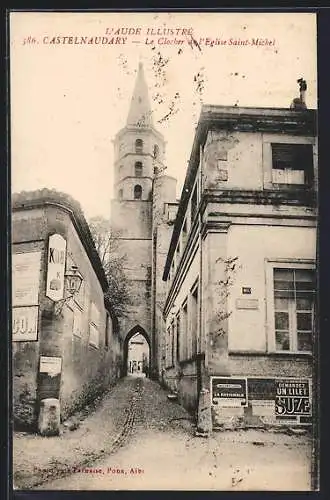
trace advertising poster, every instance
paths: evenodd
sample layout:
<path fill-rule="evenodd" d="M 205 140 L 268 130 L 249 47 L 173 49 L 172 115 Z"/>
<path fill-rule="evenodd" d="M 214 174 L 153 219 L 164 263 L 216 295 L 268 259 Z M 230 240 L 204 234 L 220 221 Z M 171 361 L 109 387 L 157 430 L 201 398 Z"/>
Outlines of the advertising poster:
<path fill-rule="evenodd" d="M 298 417 L 311 417 L 312 413 L 311 402 L 310 381 L 306 380 L 278 379 L 275 381 L 276 391 L 276 400 L 275 413 L 277 418 Z M 306 420 L 310 422 L 310 419 Z"/>
<path fill-rule="evenodd" d="M 227 407 L 241 407 L 247 406 L 247 379 L 237 378 L 212 377 L 211 388 L 212 386 L 212 404 Z"/>
<path fill-rule="evenodd" d="M 49 237 L 48 247 L 47 270 L 47 274 L 46 295 L 54 301 L 58 301 L 63 298 L 64 292 L 64 276 L 66 261 L 66 240 L 59 234 L 54 234 Z"/>
<path fill-rule="evenodd" d="M 25 253 L 14 253 L 12 257 L 12 302 L 13 306 L 25 306 L 38 305 L 38 298 L 40 278 L 41 252 L 29 252 Z"/>
<path fill-rule="evenodd" d="M 12 312 L 12 341 L 26 341 L 37 340 L 38 332 L 38 306 L 30 306 L 28 307 L 13 307 Z"/>
<path fill-rule="evenodd" d="M 13 254 L 45 244 L 44 253 L 13 255 L 13 340 L 28 336 L 30 343 L 14 342 L 13 377 L 16 381 L 12 416 L 23 424 L 13 431 L 13 489 L 19 491 L 277 491 L 310 491 L 318 488 L 316 445 L 313 431 L 299 425 L 311 418 L 312 387 L 308 381 L 312 371 L 315 316 L 315 278 L 317 214 L 317 20 L 315 12 L 174 11 L 12 10 L 9 15 L 11 192 L 28 196 L 33 211 L 34 192 L 52 191 L 52 203 L 41 207 L 40 221 L 33 226 L 30 241 L 24 241 L 24 223 L 14 243 Z M 64 300 L 66 255 L 84 277 L 71 331 L 55 302 Z M 39 400 L 50 396 L 59 400 L 61 419 L 58 434 L 49 439 L 24 424 L 38 418 Z M 277 432 L 256 427 L 226 429 L 226 424 L 257 422 L 259 415 L 284 426 Z M 55 196 L 75 201 L 80 210 L 56 207 Z M 217 412 L 225 417 L 221 431 L 212 430 L 211 415 Z M 40 294 L 38 272 L 45 287 Z M 297 379 L 283 378 L 286 373 L 297 375 Z M 47 222 L 54 228 L 43 235 Z M 41 326 L 37 333 L 38 306 Z M 23 200 L 18 211 L 26 213 Z M 259 381 L 249 381 L 252 373 Z"/>

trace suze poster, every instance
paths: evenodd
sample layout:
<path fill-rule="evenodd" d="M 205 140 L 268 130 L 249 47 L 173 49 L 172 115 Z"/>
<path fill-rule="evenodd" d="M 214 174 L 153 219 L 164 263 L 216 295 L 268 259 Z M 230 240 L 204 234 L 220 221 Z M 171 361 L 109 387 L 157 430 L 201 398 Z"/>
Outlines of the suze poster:
<path fill-rule="evenodd" d="M 147 203 L 145 188 L 150 181 L 136 160 L 135 169 L 122 175 L 125 186 L 118 185 L 119 159 L 125 156 L 124 169 L 134 157 L 130 148 L 134 146 L 144 168 L 162 155 L 161 173 L 177 180 L 176 199 L 180 198 L 194 144 L 194 136 L 203 105 L 233 108 L 289 109 L 294 99 L 300 99 L 299 79 L 308 85 L 304 96 L 308 110 L 317 108 L 317 34 L 315 13 L 288 12 L 281 13 L 258 12 L 71 11 L 34 11 L 9 12 L 11 172 L 12 193 L 48 188 L 66 193 L 79 202 L 87 221 L 109 219 L 111 200 L 127 198 L 126 186 L 134 199 Z M 199 490 L 208 491 L 265 490 L 312 490 L 311 463 L 312 437 L 265 433 L 213 432 L 211 439 L 195 436 L 199 364 L 190 352 L 193 345 L 175 344 L 167 372 L 159 370 L 156 379 L 121 377 L 128 359 L 126 338 L 122 337 L 121 352 L 111 353 L 111 343 L 105 347 L 104 317 L 96 322 L 94 314 L 90 340 L 75 335 L 60 372 L 65 392 L 60 393 L 62 424 L 60 435 L 51 440 L 26 432 L 13 431 L 13 468 L 14 488 L 20 490 Z M 150 291 L 140 284 L 144 276 L 151 271 L 152 253 L 159 249 L 159 258 L 165 261 L 168 250 L 160 237 L 154 247 L 144 251 L 140 242 L 135 243 L 136 252 L 128 262 L 136 283 L 128 292 L 147 299 Z M 217 403 L 245 414 L 249 398 L 244 365 L 249 356 L 242 356 L 238 379 L 233 387 L 220 387 L 212 396 Z M 250 307 L 234 308 L 232 318 L 242 318 L 236 335 L 247 350 L 262 348 L 261 342 L 253 344 L 255 329 L 246 327 L 246 318 L 256 318 L 264 312 L 264 296 L 249 299 Z M 307 386 L 291 387 L 278 384 L 277 413 L 309 414 Z M 93 362 L 108 355 L 107 370 L 99 373 L 83 390 L 89 404 L 70 413 L 83 377 L 92 371 Z M 225 185 L 235 179 L 234 158 L 226 153 L 215 157 L 217 180 Z M 145 152 L 139 138 L 129 136 L 130 126 L 137 116 L 135 131 L 148 129 L 165 147 L 164 151 L 150 148 Z M 33 296 L 27 306 L 36 306 L 35 275 L 39 260 L 27 261 L 29 271 L 24 294 Z M 176 201 L 165 208 L 158 198 L 160 218 L 170 214 L 165 233 L 171 234 L 176 213 Z M 56 280 L 48 288 L 55 301 L 63 296 L 63 262 L 50 262 L 62 266 Z M 192 323 L 190 298 L 187 307 L 181 311 L 180 338 L 182 342 Z M 130 327 L 151 329 L 152 314 L 163 315 L 150 309 L 143 325 L 129 315 Z M 99 393 L 99 381 L 109 376 L 118 377 L 107 393 Z M 14 342 L 23 363 L 30 364 L 30 347 Z M 93 281 L 87 274 L 84 278 L 90 297 L 84 306 L 87 312 L 95 292 Z M 132 208 L 130 217 L 131 229 L 138 231 L 143 222 Z M 30 381 L 20 377 L 28 403 L 40 396 L 29 393 Z M 258 405 L 258 413 L 273 412 L 274 405 L 266 394 L 267 403 Z M 259 152 L 252 135 L 242 150 Z M 247 285 L 260 270 L 253 268 L 238 288 Z M 268 378 L 258 357 L 256 363 L 256 376 Z M 190 364 L 177 362 L 177 353 L 193 359 Z M 201 403 L 200 412 L 211 403 L 209 395 Z M 87 348 L 89 359 L 83 366 L 79 363 Z M 150 348 L 153 353 L 156 334 L 150 334 Z M 194 283 L 194 278 L 180 300 L 184 301 Z M 193 324 L 199 329 L 197 306 Z M 123 129 L 127 140 L 117 143 Z M 273 379 L 282 375 L 279 363 Z M 137 272 L 134 266 L 140 258 L 142 262 Z M 75 333 L 79 333 L 79 321 L 75 321 Z M 43 316 L 40 328 L 50 319 Z M 154 281 L 162 281 L 160 270 Z M 62 356 L 54 346 L 54 357 Z M 262 173 L 256 182 L 262 187 Z M 167 350 L 164 342 L 158 352 Z M 131 177 L 140 178 L 135 186 Z M 15 329 L 24 323 L 15 321 Z M 31 370 L 31 377 L 41 376 Z M 157 308 L 163 299 L 158 295 Z"/>

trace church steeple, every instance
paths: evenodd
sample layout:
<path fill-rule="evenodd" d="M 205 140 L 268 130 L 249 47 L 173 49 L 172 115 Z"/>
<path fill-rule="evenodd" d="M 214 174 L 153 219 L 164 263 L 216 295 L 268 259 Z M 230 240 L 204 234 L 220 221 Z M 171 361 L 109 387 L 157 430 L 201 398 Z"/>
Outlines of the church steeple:
<path fill-rule="evenodd" d="M 125 127 L 117 133 L 114 142 L 115 161 L 114 168 L 114 178 L 115 198 L 121 202 L 133 201 L 137 205 L 141 203 L 144 207 L 146 202 L 152 202 L 153 179 L 156 173 L 162 172 L 164 168 L 165 142 L 163 136 L 154 128 L 147 84 L 145 79 L 142 62 L 139 66 L 127 120 Z"/>
<path fill-rule="evenodd" d="M 144 73 L 143 65 L 140 61 L 139 65 L 138 72 L 129 111 L 126 125 L 130 126 L 149 127 L 153 125 L 151 108 L 149 98 L 148 88 L 145 80 Z"/>

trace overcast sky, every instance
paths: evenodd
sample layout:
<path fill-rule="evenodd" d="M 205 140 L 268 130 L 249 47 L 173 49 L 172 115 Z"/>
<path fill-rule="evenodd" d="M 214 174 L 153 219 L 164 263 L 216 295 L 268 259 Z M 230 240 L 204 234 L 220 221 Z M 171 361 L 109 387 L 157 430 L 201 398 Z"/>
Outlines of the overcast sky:
<path fill-rule="evenodd" d="M 308 108 L 317 108 L 316 79 L 316 18 L 315 14 L 162 13 L 12 13 L 10 27 L 12 182 L 12 192 L 48 187 L 66 192 L 80 202 L 87 218 L 97 215 L 110 216 L 110 200 L 113 194 L 113 139 L 117 131 L 125 125 L 139 61 L 143 61 L 156 127 L 167 140 L 166 156 L 167 173 L 178 179 L 178 197 L 183 183 L 201 103 L 210 104 L 288 108 L 293 98 L 299 96 L 297 79 L 302 76 L 307 80 L 308 88 L 306 99 Z M 135 34 L 127 35 L 126 44 L 49 44 L 52 37 L 107 37 L 108 43 L 112 38 L 111 29 L 134 28 Z M 156 29 L 190 28 L 199 46 L 187 43 L 192 40 L 189 35 L 168 35 L 168 41 L 183 40 L 183 44 L 164 45 L 164 37 L 155 33 Z M 251 46 L 252 38 L 267 39 L 275 45 L 268 46 Z M 212 46 L 205 44 L 216 39 L 226 44 Z M 231 45 L 235 41 L 250 41 L 249 45 Z M 167 120 L 163 120 L 174 102 L 173 112 Z M 147 36 L 147 28 L 155 31 Z M 146 44 L 146 38 L 155 44 Z M 28 37 L 36 38 L 34 44 Z M 142 31 L 136 34 L 137 27 Z"/>

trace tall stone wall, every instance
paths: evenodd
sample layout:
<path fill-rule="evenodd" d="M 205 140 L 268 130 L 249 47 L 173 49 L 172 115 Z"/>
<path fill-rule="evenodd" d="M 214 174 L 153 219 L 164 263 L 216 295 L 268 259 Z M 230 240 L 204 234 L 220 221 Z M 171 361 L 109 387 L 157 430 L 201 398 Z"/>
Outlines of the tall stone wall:
<path fill-rule="evenodd" d="M 168 211 L 168 203 L 176 203 L 176 179 L 169 176 L 164 175 L 155 178 L 153 188 L 153 219 L 152 262 L 152 320 L 153 342 L 153 360 L 154 376 L 161 379 L 162 359 L 164 348 L 164 339 L 165 323 L 163 317 L 163 310 L 166 298 L 167 288 L 166 284 L 162 279 L 165 264 L 170 241 L 172 235 L 174 219 L 174 215 Z"/>
<path fill-rule="evenodd" d="M 12 246 L 13 257 L 20 253 L 21 269 L 17 266 L 15 280 L 19 279 L 18 273 L 26 272 L 26 260 L 33 253 L 40 252 L 40 267 L 25 277 L 30 283 L 21 279 L 20 288 L 37 287 L 38 291 L 37 303 L 33 307 L 38 307 L 37 337 L 26 340 L 19 339 L 19 327 L 13 326 L 18 332 L 13 339 L 13 392 L 14 420 L 18 426 L 32 428 L 36 427 L 40 401 L 45 398 L 52 397 L 60 399 L 62 419 L 70 414 L 76 407 L 93 398 L 98 390 L 102 390 L 114 382 L 118 376 L 121 363 L 120 343 L 115 324 L 115 318 L 106 312 L 102 287 L 97 275 L 80 237 L 67 210 L 55 205 L 40 205 L 40 207 L 13 211 Z M 69 299 L 61 307 L 46 296 L 46 285 L 48 246 L 48 236 L 55 233 L 62 235 L 66 241 L 66 271 L 76 264 L 83 278 L 81 290 L 75 299 Z M 53 377 L 41 371 L 41 360 L 45 359 L 49 361 L 59 361 L 61 365 L 60 373 Z M 92 302 L 99 312 L 99 317 L 96 325 L 98 332 L 98 342 L 91 342 L 90 330 Z M 23 308 L 15 307 L 15 297 L 12 298 L 16 318 L 17 309 L 31 309 L 27 303 Z M 106 346 L 106 321 L 108 317 L 108 341 Z M 19 288 L 14 286 L 14 294 L 19 295 Z"/>

